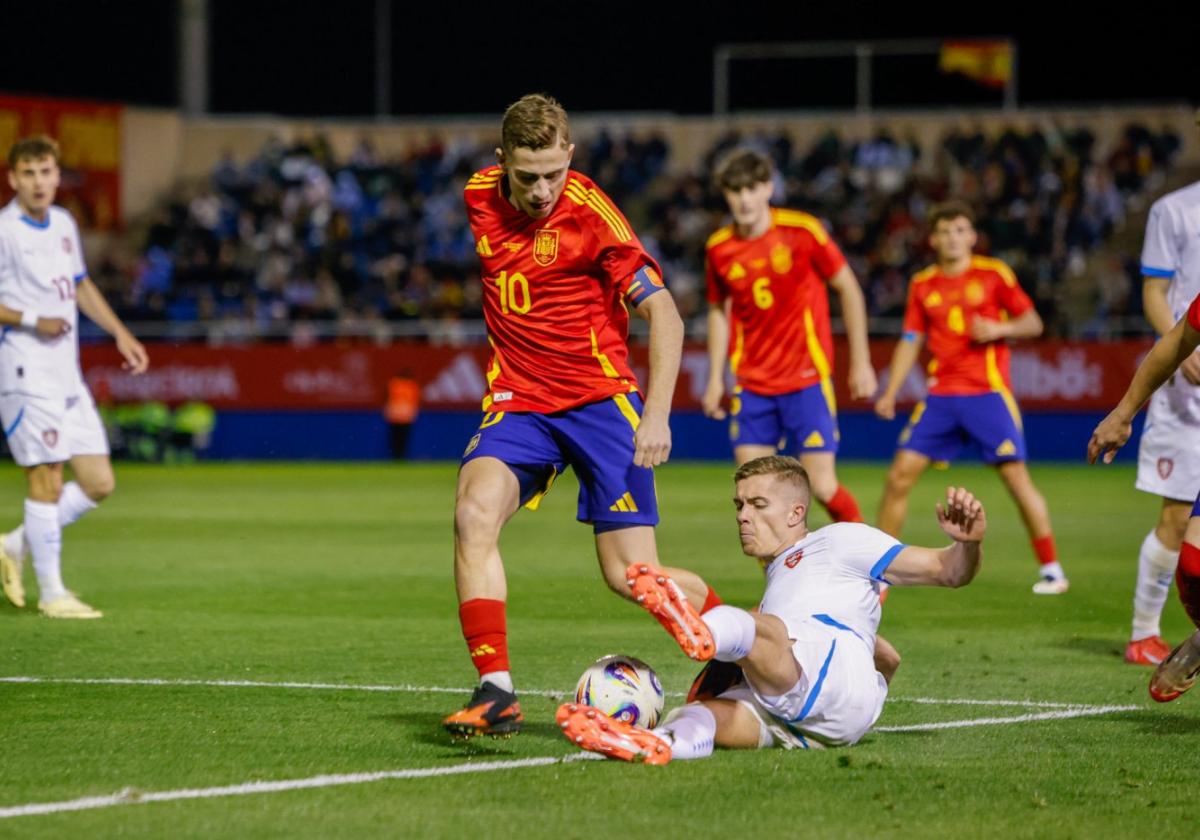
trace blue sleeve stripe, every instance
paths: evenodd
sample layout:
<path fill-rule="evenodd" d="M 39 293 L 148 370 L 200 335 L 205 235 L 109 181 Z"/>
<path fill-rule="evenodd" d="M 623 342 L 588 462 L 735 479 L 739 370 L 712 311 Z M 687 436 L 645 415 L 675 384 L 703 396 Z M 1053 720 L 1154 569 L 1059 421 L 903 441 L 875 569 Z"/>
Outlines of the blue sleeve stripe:
<path fill-rule="evenodd" d="M 897 544 L 888 550 L 876 563 L 871 569 L 870 574 L 871 579 L 886 583 L 889 583 L 883 576 L 886 571 L 896 556 L 908 546 L 904 544 Z"/>
<path fill-rule="evenodd" d="M 1143 276 L 1162 278 L 1172 278 L 1175 274 L 1175 270 L 1142 265 L 1141 272 Z"/>
<path fill-rule="evenodd" d="M 88 276 L 88 273 L 85 269 L 85 271 L 77 275 L 73 278 L 75 283 L 77 284 L 79 283 Z"/>
<path fill-rule="evenodd" d="M 20 424 L 23 419 L 24 411 L 24 407 L 22 407 L 14 421 L 5 431 L 5 436 L 9 438 L 12 434 Z"/>
<path fill-rule="evenodd" d="M 798 722 L 803 720 L 808 716 L 820 693 L 836 648 L 837 641 L 834 639 L 816 680 L 799 714 L 792 722 Z"/>

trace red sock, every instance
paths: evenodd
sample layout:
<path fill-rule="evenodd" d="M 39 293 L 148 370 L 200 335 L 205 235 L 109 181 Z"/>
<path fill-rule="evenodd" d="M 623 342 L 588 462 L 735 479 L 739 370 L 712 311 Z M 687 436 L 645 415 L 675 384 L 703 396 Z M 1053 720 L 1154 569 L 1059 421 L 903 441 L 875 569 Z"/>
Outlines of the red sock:
<path fill-rule="evenodd" d="M 1053 535 L 1050 534 L 1043 537 L 1031 540 L 1031 544 L 1037 557 L 1039 564 L 1046 565 L 1057 561 L 1057 556 L 1056 547 Z"/>
<path fill-rule="evenodd" d="M 463 634 L 473 663 L 481 677 L 488 673 L 509 670 L 505 609 L 505 601 L 484 599 L 472 599 L 460 605 L 459 616 Z"/>
<path fill-rule="evenodd" d="M 1180 599 L 1188 615 L 1196 626 L 1200 629 L 1200 547 L 1184 541 L 1181 548 L 1176 577 L 1177 588 Z"/>
<path fill-rule="evenodd" d="M 843 486 L 839 485 L 836 491 L 830 499 L 821 503 L 835 522 L 865 522 L 855 497 Z"/>
<path fill-rule="evenodd" d="M 704 602 L 699 612 L 702 614 L 717 606 L 722 605 L 723 602 L 712 587 L 709 585 Z"/>

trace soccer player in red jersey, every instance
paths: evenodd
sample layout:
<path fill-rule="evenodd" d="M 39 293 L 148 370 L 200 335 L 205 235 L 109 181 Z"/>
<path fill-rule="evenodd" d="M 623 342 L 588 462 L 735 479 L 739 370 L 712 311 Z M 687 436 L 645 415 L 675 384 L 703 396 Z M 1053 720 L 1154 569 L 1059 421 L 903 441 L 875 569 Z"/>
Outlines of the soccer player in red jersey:
<path fill-rule="evenodd" d="M 478 172 L 466 185 L 465 200 L 483 269 L 484 313 L 493 352 L 481 425 L 466 447 L 459 475 L 455 513 L 455 573 L 461 627 L 481 682 L 466 707 L 445 719 L 444 726 L 457 736 L 514 734 L 523 721 L 509 669 L 506 621 L 506 579 L 497 541 L 502 527 L 522 505 L 534 508 L 566 466 L 573 466 L 580 484 L 578 520 L 592 524 L 602 572 L 610 588 L 628 598 L 625 570 L 633 562 L 654 562 L 657 555 L 653 526 L 659 521 L 652 468 L 666 461 L 672 444 L 668 416 L 681 356 L 683 324 L 657 268 L 618 209 L 589 178 L 569 168 L 573 152 L 565 110 L 553 99 L 537 93 L 518 100 L 505 112 L 497 165 Z M 643 399 L 628 360 L 626 339 L 630 309 L 650 324 L 649 382 Z M 703 610 L 721 602 L 699 577 L 686 573 L 675 579 L 685 595 Z"/>
<path fill-rule="evenodd" d="M 706 258 L 710 375 L 702 403 L 707 416 L 723 420 L 726 362 L 737 380 L 730 403 L 730 433 L 737 465 L 775 453 L 784 445 L 797 453 L 810 478 L 813 494 L 835 521 L 863 522 L 855 496 L 839 484 L 834 466 L 839 437 L 832 377 L 833 352 L 827 286 L 838 294 L 850 344 L 849 390 L 853 399 L 871 398 L 877 381 L 869 359 L 864 298 L 856 278 L 840 250 L 817 219 L 807 213 L 770 207 L 774 176 L 769 158 L 755 151 L 743 149 L 732 153 L 718 165 L 715 179 L 732 213 L 733 223 L 716 231 L 708 241 Z"/>
<path fill-rule="evenodd" d="M 1097 426 L 1088 445 L 1088 461 L 1094 464 L 1098 458 L 1110 464 L 1118 449 L 1126 443 L 1132 434 L 1132 420 L 1139 410 L 1200 345 L 1200 296 L 1196 296 L 1182 319 L 1158 341 L 1139 367 L 1117 407 Z M 1155 701 L 1168 702 L 1192 688 L 1200 674 L 1200 629 L 1175 648 L 1158 666 L 1149 684 L 1149 692 Z M 1185 531 L 1176 572 L 1177 591 L 1186 612 L 1195 625 L 1200 628 L 1200 496 L 1194 503 Z"/>
<path fill-rule="evenodd" d="M 1028 473 L 1021 417 L 1010 385 L 1008 338 L 1034 338 L 1042 333 L 1043 323 L 1009 267 L 1001 261 L 972 254 L 977 239 L 971 209 L 963 202 L 951 201 L 934 208 L 930 216 L 930 243 L 936 255 L 936 264 L 914 275 L 910 284 L 902 337 L 893 353 L 887 386 L 875 405 L 876 414 L 890 421 L 895 415 L 895 397 L 918 358 L 927 336 L 933 358 L 927 370 L 928 398 L 917 405 L 902 436 L 888 475 L 877 526 L 896 536 L 903 526 L 910 489 L 931 462 L 949 462 L 970 442 L 979 449 L 985 462 L 995 467 L 1019 509 L 1040 566 L 1040 575 L 1032 590 L 1038 594 L 1062 594 L 1069 585 L 1058 559 L 1047 504 Z"/>

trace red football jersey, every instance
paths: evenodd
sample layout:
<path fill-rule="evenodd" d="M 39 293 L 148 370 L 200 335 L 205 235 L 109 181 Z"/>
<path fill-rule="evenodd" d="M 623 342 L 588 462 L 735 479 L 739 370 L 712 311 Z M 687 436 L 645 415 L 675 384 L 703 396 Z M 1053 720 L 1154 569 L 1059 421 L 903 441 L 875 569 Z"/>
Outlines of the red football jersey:
<path fill-rule="evenodd" d="M 1022 315 L 1034 306 L 1009 267 L 998 259 L 974 256 L 967 270 L 956 277 L 946 277 L 935 264 L 914 275 L 911 282 L 903 327 L 905 331 L 926 335 L 932 359 L 928 367 L 928 390 L 933 395 L 968 395 L 1011 390 L 1009 367 L 1010 352 L 1006 342 L 976 343 L 969 336 L 972 320 L 980 316 L 992 320 L 1001 320 Z"/>
<path fill-rule="evenodd" d="M 467 212 L 482 264 L 483 308 L 493 354 L 487 375 L 489 390 L 483 402 L 483 410 L 552 413 L 637 390 L 636 380 L 627 360 L 628 309 L 663 288 L 658 265 L 646 252 L 625 218 L 590 179 L 574 171 L 568 172 L 566 188 L 548 217 L 535 220 L 513 206 L 503 193 L 504 179 L 500 167 L 490 167 L 472 176 L 465 189 Z"/>
<path fill-rule="evenodd" d="M 1198 295 L 1189 306 L 1185 316 L 1189 325 L 1195 330 L 1200 331 L 1200 295 Z"/>
<path fill-rule="evenodd" d="M 826 281 L 845 265 L 845 257 L 817 219 L 807 213 L 772 208 L 772 225 L 764 235 L 752 240 L 736 238 L 732 226 L 721 228 L 708 239 L 706 258 L 707 300 L 714 305 L 730 301 L 730 365 L 739 385 L 758 394 L 776 395 L 798 390 L 831 378 L 833 351 Z"/>

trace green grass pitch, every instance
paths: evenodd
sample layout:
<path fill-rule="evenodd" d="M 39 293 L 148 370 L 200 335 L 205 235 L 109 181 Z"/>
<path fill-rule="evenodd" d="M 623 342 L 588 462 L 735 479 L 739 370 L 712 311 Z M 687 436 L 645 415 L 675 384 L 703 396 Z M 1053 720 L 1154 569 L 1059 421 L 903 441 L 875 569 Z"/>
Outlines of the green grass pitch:
<path fill-rule="evenodd" d="M 441 732 L 438 720 L 463 701 L 474 678 L 459 631 L 450 566 L 454 465 L 282 465 L 118 466 L 118 494 L 64 534 L 66 581 L 107 615 L 98 622 L 55 622 L 0 604 L 0 678 L 164 680 L 163 685 L 0 681 L 0 809 L 124 793 L 130 804 L 0 819 L 1 836 L 329 837 L 334 836 L 698 837 L 749 836 L 1196 837 L 1200 695 L 1159 707 L 1145 693 L 1149 670 L 1123 664 L 1138 544 L 1156 517 L 1157 499 L 1134 491 L 1132 468 L 1034 465 L 1033 474 L 1048 498 L 1071 591 L 1061 598 L 1031 595 L 1036 566 L 1015 510 L 992 472 L 970 465 L 927 475 L 914 493 L 905 540 L 940 544 L 932 505 L 949 480 L 972 487 L 988 506 L 990 525 L 983 571 L 965 590 L 898 590 L 885 608 L 882 631 L 905 657 L 877 730 L 853 748 L 811 752 L 723 752 L 707 760 L 652 768 L 603 761 L 533 762 L 460 775 L 429 775 L 426 770 L 576 755 L 552 723 L 557 700 L 532 690 L 569 692 L 582 669 L 599 655 L 618 651 L 644 658 L 659 671 L 668 692 L 684 692 L 695 670 L 651 618 L 608 593 L 598 576 L 589 529 L 574 522 L 574 481 L 562 480 L 536 513 L 519 513 L 501 539 L 509 577 L 510 649 L 528 725 L 517 739 L 454 744 Z M 752 605 L 760 594 L 761 574 L 738 550 L 727 467 L 671 463 L 657 474 L 663 516 L 658 542 L 664 561 L 697 569 L 733 604 Z M 415 775 L 353 784 L 135 804 L 146 793 L 407 769 Z M 921 698 L 1134 707 L 1073 718 L 978 724 L 983 719 L 1031 717 L 1065 710 L 1061 706 L 918 703 Z M 840 476 L 873 514 L 885 467 L 847 463 Z M 185 680 L 417 687 L 404 691 L 202 685 Z M 19 472 L 0 472 L 0 507 L 15 525 L 24 488 Z M 1169 641 L 1178 641 L 1190 627 L 1173 594 L 1163 624 Z M 937 729 L 910 728 L 965 720 L 977 725 Z"/>

